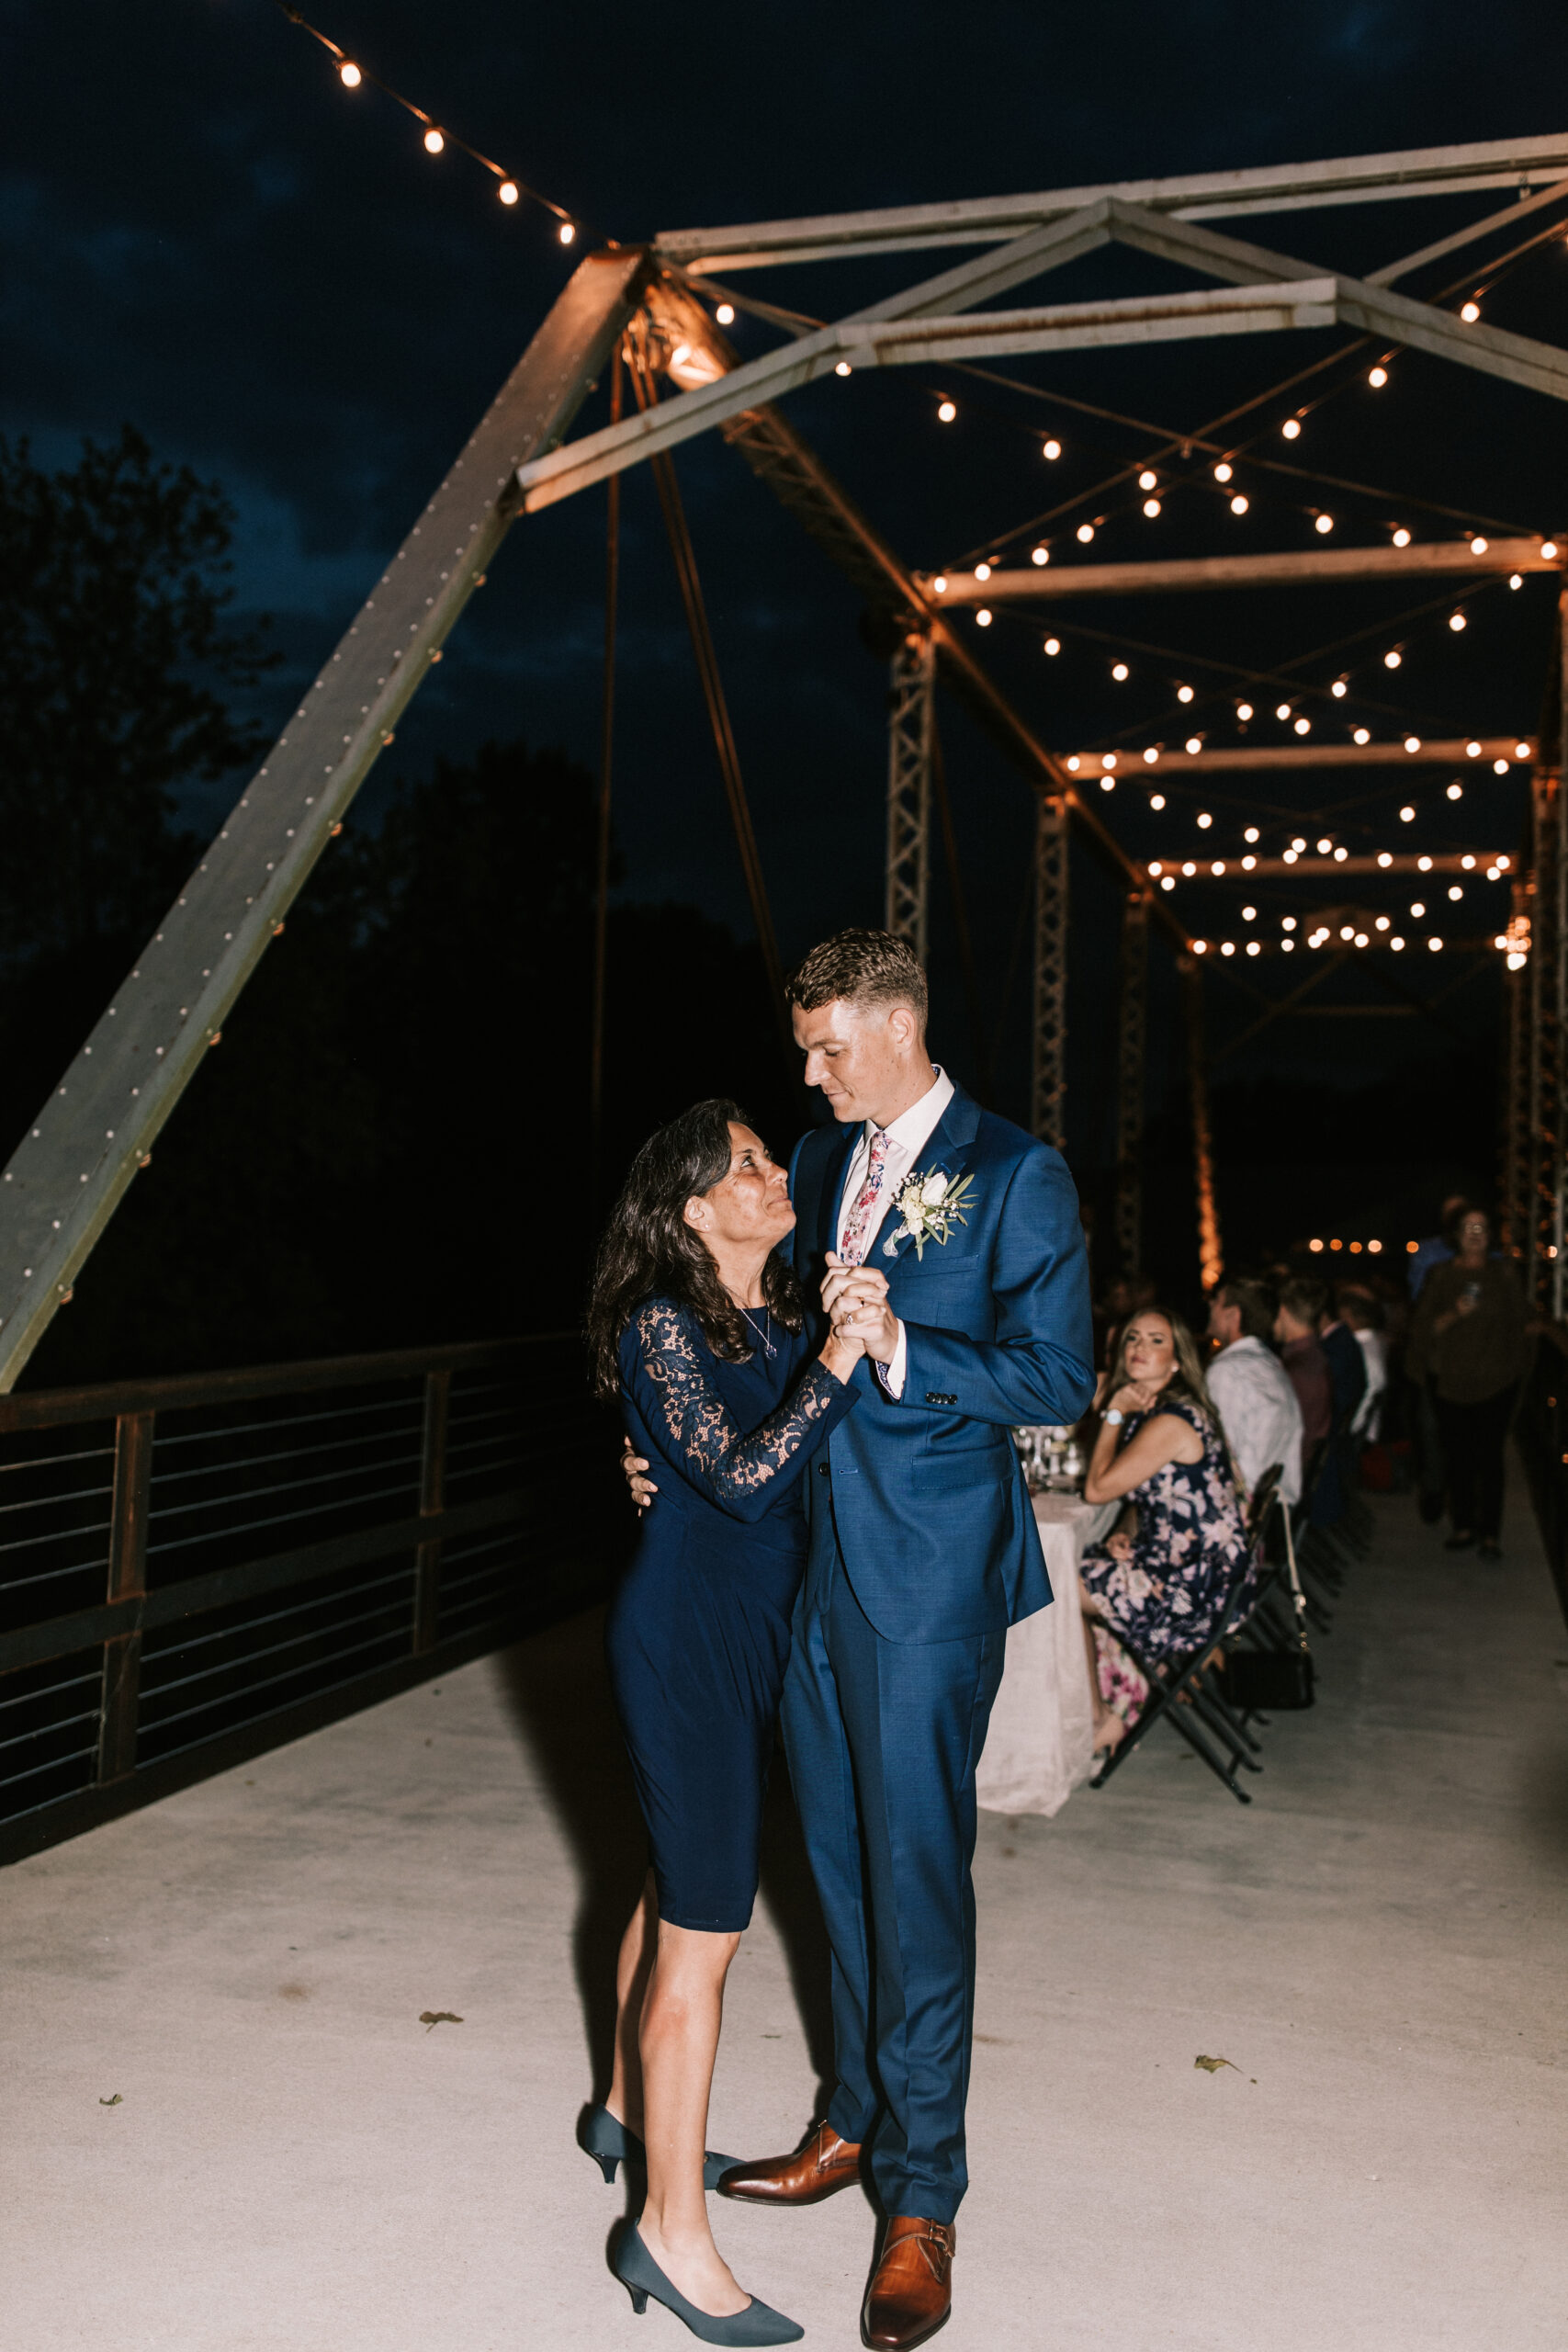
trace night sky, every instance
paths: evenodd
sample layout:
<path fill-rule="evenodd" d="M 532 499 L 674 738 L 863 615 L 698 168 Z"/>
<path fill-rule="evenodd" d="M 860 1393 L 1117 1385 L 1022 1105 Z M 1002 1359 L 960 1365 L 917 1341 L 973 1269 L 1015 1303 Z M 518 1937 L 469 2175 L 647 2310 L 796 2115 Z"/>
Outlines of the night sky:
<path fill-rule="evenodd" d="M 236 609 L 271 614 L 288 661 L 267 684 L 266 718 L 281 720 L 523 348 L 573 264 L 541 211 L 499 206 L 490 179 L 454 151 L 428 158 L 413 122 L 373 90 L 344 91 L 325 54 L 267 0 L 86 0 L 69 10 L 0 0 L 8 135 L 0 198 L 6 342 L 0 425 L 52 464 L 130 420 L 163 456 L 219 480 L 237 505 Z M 364 63 L 604 234 L 632 242 L 668 228 L 1558 131 L 1568 82 L 1568 18 L 1552 4 L 1299 0 L 1295 6 L 931 5 L 529 12 L 483 0 L 321 0 L 307 14 Z M 1258 457 L 1372 485 L 1356 493 L 1236 463 L 1251 507 L 1233 518 L 1202 455 L 1162 464 L 1157 520 L 1129 492 L 1071 504 L 1158 436 L 1077 413 L 1049 392 L 1190 431 L 1349 339 L 1307 333 L 998 364 L 1016 390 L 909 368 L 792 395 L 788 412 L 909 562 L 933 570 L 1048 538 L 1068 561 L 1077 522 L 1100 516 L 1096 558 L 1316 546 L 1313 510 L 1333 511 L 1335 546 L 1382 542 L 1395 521 L 1425 538 L 1568 527 L 1561 406 L 1414 354 L 1396 356 L 1387 390 L 1369 391 L 1364 352 L 1251 413 L 1235 430 Z M 1063 751 L 1237 734 L 1236 698 L 1258 705 L 1254 740 L 1286 740 L 1270 713 L 1290 664 L 1319 735 L 1536 731 L 1551 636 L 1551 583 L 1467 593 L 1462 637 L 1417 588 L 1148 601 L 999 619 L 976 645 L 1045 741 Z M 880 920 L 886 669 L 863 640 L 859 598 L 717 442 L 688 446 L 678 459 L 784 956 L 843 922 Z M 604 502 L 599 490 L 520 525 L 383 764 L 410 774 L 505 735 L 597 760 Z M 617 823 L 630 894 L 685 899 L 747 933 L 746 902 L 650 481 L 637 473 L 626 490 Z M 1136 856 L 1236 854 L 1247 821 L 1276 853 L 1308 814 L 1351 847 L 1517 849 L 1523 780 L 1467 776 L 1461 804 L 1427 768 L 1417 777 L 1174 786 L 1159 818 L 1128 780 L 1100 810 Z M 1024 1115 L 1026 959 L 1012 968 L 1033 806 L 1026 786 L 951 705 L 942 721 L 988 1007 L 1003 1035 L 998 1107 Z M 1226 1070 L 1251 1083 L 1452 1082 L 1496 1033 L 1497 973 L 1472 958 L 1444 1018 L 1281 1022 Z M 1075 859 L 1072 1145 L 1086 1166 L 1109 1154 L 1116 888 L 1082 854 Z M 1495 193 L 1213 225 L 1308 260 L 1367 270 L 1505 202 Z M 748 275 L 744 290 L 825 317 L 950 264 L 953 253 Z M 1486 291 L 1486 320 L 1563 343 L 1568 249 L 1559 237 Z M 1114 249 L 1048 280 L 1050 300 L 1198 282 Z M 938 882 L 931 950 L 939 1052 L 968 1074 L 945 885 Z M 1418 931 L 1469 937 L 1502 927 L 1506 886 L 1478 887 Z M 1179 901 L 1193 928 L 1242 936 L 1235 895 Z M 1213 983 L 1212 1043 L 1254 1017 L 1240 988 Z M 1156 955 L 1155 1101 L 1168 1071 L 1170 993 Z M 1257 897 L 1265 937 L 1312 900 L 1275 884 Z M 1461 959 L 1422 955 L 1400 977 L 1429 994 Z M 1252 967 L 1257 986 L 1280 990 L 1301 956 Z M 1435 296 L 1465 258 L 1403 288 Z M 743 319 L 734 336 L 748 356 L 773 339 Z M 1279 425 L 1309 401 L 1301 438 L 1285 445 Z M 1408 891 L 1358 896 L 1402 917 Z"/>

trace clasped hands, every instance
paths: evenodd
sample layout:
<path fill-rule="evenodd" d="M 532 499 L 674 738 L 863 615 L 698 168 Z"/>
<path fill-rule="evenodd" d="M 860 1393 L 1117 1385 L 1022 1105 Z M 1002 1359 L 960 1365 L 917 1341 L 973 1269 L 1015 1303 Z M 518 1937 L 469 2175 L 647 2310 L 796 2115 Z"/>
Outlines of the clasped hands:
<path fill-rule="evenodd" d="M 899 1324 L 888 1303 L 886 1277 L 866 1265 L 847 1265 L 835 1251 L 829 1251 L 826 1260 L 828 1270 L 822 1286 L 822 1306 L 836 1336 L 859 1345 L 867 1356 L 885 1364 L 892 1363 L 898 1342 Z"/>

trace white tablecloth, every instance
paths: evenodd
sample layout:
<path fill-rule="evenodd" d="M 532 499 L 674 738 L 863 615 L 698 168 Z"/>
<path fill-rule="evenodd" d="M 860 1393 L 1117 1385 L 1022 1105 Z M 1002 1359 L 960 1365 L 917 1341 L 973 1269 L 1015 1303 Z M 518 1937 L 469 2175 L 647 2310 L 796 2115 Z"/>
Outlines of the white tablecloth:
<path fill-rule="evenodd" d="M 1055 1815 L 1074 1789 L 1087 1781 L 1093 1772 L 1092 1715 L 1080 1611 L 1078 1564 L 1084 1551 L 1111 1526 L 1120 1505 L 1092 1506 L 1071 1495 L 1043 1494 L 1032 1498 L 1034 1516 L 1055 1597 L 1053 1604 L 1010 1628 L 1004 1671 L 977 1776 L 978 1804 L 1000 1813 Z"/>

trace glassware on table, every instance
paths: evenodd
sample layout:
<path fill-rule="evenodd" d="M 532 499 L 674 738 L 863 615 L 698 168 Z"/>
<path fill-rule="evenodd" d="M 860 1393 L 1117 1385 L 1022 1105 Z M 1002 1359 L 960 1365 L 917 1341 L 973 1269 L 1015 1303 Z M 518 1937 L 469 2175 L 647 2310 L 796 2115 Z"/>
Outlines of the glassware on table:
<path fill-rule="evenodd" d="M 1025 1425 L 1013 1429 L 1013 1437 L 1030 1492 L 1074 1490 L 1082 1480 L 1085 1466 L 1083 1453 L 1072 1425 Z"/>

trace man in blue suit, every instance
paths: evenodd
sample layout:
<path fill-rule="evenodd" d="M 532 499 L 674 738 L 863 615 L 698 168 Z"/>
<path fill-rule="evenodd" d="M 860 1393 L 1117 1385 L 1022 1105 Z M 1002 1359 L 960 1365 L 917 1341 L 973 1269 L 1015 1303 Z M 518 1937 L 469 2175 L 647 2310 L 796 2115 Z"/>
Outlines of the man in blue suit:
<path fill-rule="evenodd" d="M 796 1271 L 865 1344 L 857 1406 L 833 1433 L 810 1479 L 811 1553 L 795 1623 L 782 1719 L 791 1778 L 831 1944 L 837 2084 L 827 2112 L 795 2154 L 733 2169 L 719 2184 L 725 2195 L 761 2203 L 810 2204 L 868 2174 L 889 2221 L 861 2319 L 863 2342 L 894 2352 L 925 2340 L 949 2315 L 955 2213 L 967 2184 L 964 2132 L 974 2004 L 976 1773 L 1012 1624 L 1052 1598 L 1010 1427 L 1077 1420 L 1094 1390 L 1089 1278 L 1075 1189 L 1060 1154 L 980 1107 L 928 1059 L 925 977 L 908 944 L 883 932 L 850 930 L 813 950 L 788 983 L 796 1039 L 838 1124 L 804 1137 L 791 1162 Z M 961 1184 L 962 1222 L 941 1201 Z"/>

